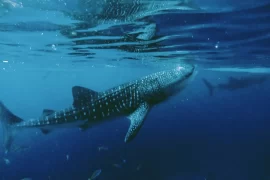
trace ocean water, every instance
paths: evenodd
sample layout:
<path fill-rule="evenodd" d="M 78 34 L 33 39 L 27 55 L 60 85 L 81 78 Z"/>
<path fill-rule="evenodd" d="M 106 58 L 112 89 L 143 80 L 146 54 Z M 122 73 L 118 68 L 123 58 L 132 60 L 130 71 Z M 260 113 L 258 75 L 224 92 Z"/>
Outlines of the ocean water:
<path fill-rule="evenodd" d="M 151 12 L 139 20 L 126 22 L 111 20 L 94 22 L 90 10 L 78 6 L 78 1 L 37 1 L 25 0 L 23 1 L 13 1 L 18 5 L 0 6 L 0 100 L 15 114 L 24 119 L 36 118 L 40 116 L 43 109 L 61 110 L 72 105 L 71 88 L 76 85 L 86 87 L 100 92 L 112 87 L 170 67 L 184 63 L 196 64 L 196 76 L 187 86 L 185 90 L 174 97 L 152 108 L 141 130 L 132 142 L 125 143 L 124 138 L 129 126 L 129 121 L 124 117 L 90 128 L 83 132 L 76 128 L 59 128 L 44 136 L 39 129 L 27 129 L 18 133 L 15 137 L 11 152 L 5 155 L 4 148 L 0 148 L 0 180 L 19 180 L 27 177 L 35 180 L 60 179 L 71 180 L 75 179 L 84 180 L 90 178 L 95 170 L 102 170 L 97 180 L 251 180 L 270 180 L 270 121 L 270 94 L 270 3 L 265 1 L 198 0 L 193 3 L 201 9 L 191 10 L 177 10 L 173 8 L 162 11 Z M 143 40 L 137 38 L 138 34 L 151 31 L 144 28 L 156 25 L 155 33 L 149 39 Z M 211 96 L 203 78 L 216 87 Z M 263 77 L 265 81 L 257 81 L 258 77 Z M 0 0 L 0 4 L 11 2 Z M 239 77 L 244 81 L 236 81 Z"/>

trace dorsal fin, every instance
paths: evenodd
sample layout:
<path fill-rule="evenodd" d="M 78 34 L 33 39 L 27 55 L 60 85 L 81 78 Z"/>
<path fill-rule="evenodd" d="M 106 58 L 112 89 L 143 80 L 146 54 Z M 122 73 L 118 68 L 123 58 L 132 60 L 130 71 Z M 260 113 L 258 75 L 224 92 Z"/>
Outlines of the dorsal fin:
<path fill-rule="evenodd" d="M 90 127 L 89 123 L 85 123 L 79 126 L 79 127 L 81 131 L 84 131 L 88 129 L 89 127 L 90 129 Z"/>
<path fill-rule="evenodd" d="M 56 111 L 49 109 L 44 109 L 42 115 L 44 116 L 48 116 L 54 113 Z"/>
<path fill-rule="evenodd" d="M 75 86 L 72 88 L 73 100 L 74 98 L 73 105 L 75 108 L 78 107 L 85 106 L 83 105 L 88 104 L 92 101 L 98 97 L 98 92 L 95 91 L 84 87 L 79 86 Z"/>

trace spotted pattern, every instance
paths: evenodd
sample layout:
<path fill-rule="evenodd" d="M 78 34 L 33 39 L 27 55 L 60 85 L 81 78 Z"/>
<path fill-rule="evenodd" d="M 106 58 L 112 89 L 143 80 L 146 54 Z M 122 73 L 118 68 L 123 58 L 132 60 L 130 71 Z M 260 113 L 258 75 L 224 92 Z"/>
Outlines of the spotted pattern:
<path fill-rule="evenodd" d="M 143 124 L 145 118 L 149 110 L 150 106 L 149 107 L 148 103 L 144 102 L 129 116 L 127 117 L 130 119 L 131 123 L 128 131 L 125 138 L 125 142 L 129 142 L 130 141 L 136 136 L 140 129 Z"/>
<path fill-rule="evenodd" d="M 84 101 L 79 101 L 79 107 L 72 107 L 43 116 L 34 120 L 24 121 L 15 125 L 19 127 L 39 127 L 69 123 L 77 121 L 87 121 L 94 124 L 115 117 L 122 115 L 129 115 L 133 113 L 130 117 L 133 119 L 140 119 L 139 117 L 145 112 L 142 108 L 148 109 L 147 108 L 145 103 L 152 105 L 157 104 L 167 98 L 166 90 L 178 82 L 178 83 L 189 77 L 193 72 L 194 68 L 192 65 L 181 69 L 177 68 L 169 71 L 164 71 L 149 75 L 141 79 L 115 87 L 106 91 L 99 93 L 91 90 Z M 136 127 L 139 121 L 135 120 L 133 126 Z M 80 93 L 76 96 L 80 97 Z M 85 87 L 84 90 L 88 90 Z"/>
<path fill-rule="evenodd" d="M 98 1 L 88 0 L 83 5 L 84 8 L 87 7 L 91 9 L 92 7 L 92 14 L 102 22 L 107 20 L 111 20 L 118 21 L 116 20 L 127 21 L 131 21 L 135 19 L 144 17 L 151 14 L 153 15 L 154 12 L 171 9 L 183 9 L 188 10 L 194 8 L 189 7 L 185 0 L 169 1 L 162 1 L 150 0 L 146 1 L 136 0 L 114 0 Z"/>

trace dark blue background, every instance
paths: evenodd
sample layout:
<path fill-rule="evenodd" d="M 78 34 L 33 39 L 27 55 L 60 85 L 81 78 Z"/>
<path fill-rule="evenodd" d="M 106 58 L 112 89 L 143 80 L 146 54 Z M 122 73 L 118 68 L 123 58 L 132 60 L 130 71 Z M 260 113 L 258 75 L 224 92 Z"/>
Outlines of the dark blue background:
<path fill-rule="evenodd" d="M 30 143 L 31 149 L 18 153 L 12 153 L 7 156 L 11 161 L 11 165 L 5 165 L 3 161 L 0 162 L 0 178 L 7 179 L 20 179 L 24 177 L 30 177 L 34 179 L 85 179 L 89 178 L 94 170 L 99 169 L 103 170 L 98 180 L 148 180 L 152 179 L 159 180 L 183 180 L 202 180 L 206 178 L 210 180 L 270 180 L 270 145 L 269 141 L 270 135 L 269 126 L 270 88 L 269 81 L 263 84 L 232 92 L 222 91 L 217 91 L 213 97 L 208 96 L 207 90 L 201 81 L 201 77 L 210 77 L 217 76 L 215 72 L 206 74 L 201 70 L 201 75 L 183 93 L 172 99 L 153 108 L 139 134 L 130 144 L 124 144 L 124 137 L 129 125 L 128 121 L 120 118 L 116 121 L 107 123 L 101 126 L 94 127 L 83 133 L 76 129 L 66 130 L 60 130 L 44 137 L 38 130 L 38 135 L 34 136 L 36 131 L 30 131 L 22 137 L 30 136 L 24 143 Z M 173 13 L 152 18 L 159 24 L 159 35 L 169 34 L 175 28 L 179 28 L 194 24 L 215 24 L 211 28 L 188 30 L 195 37 L 193 46 L 184 46 L 182 50 L 189 50 L 197 56 L 198 64 L 201 64 L 200 53 L 207 54 L 207 58 L 217 61 L 216 65 L 222 67 L 222 64 L 241 65 L 248 67 L 261 66 L 269 66 L 270 31 L 270 4 L 257 8 L 223 13 L 193 14 Z M 192 42 L 192 38 L 182 39 L 177 39 L 161 42 L 165 44 L 183 44 Z M 208 53 L 209 49 L 213 48 L 218 41 L 222 50 Z M 121 168 L 116 168 L 112 165 L 122 163 L 124 158 L 126 161 Z M 98 151 L 99 146 L 109 147 L 108 151 Z M 254 61 L 255 56 L 264 56 L 258 61 Z M 258 37 L 265 37 L 257 40 L 249 41 L 247 40 Z M 203 43 L 211 35 L 211 42 Z M 136 168 L 139 164 L 143 165 L 138 172 Z M 71 156 L 69 160 L 65 159 L 67 154 Z M 239 25 L 235 30 L 231 25 Z M 29 109 L 25 108 L 25 114 L 29 113 Z M 226 58 L 228 52 L 232 58 Z M 186 23 L 178 19 L 185 19 Z M 53 105 L 58 106 L 59 101 Z M 223 22 L 223 26 L 217 26 Z M 168 50 L 178 50 L 173 48 Z M 260 26 L 256 26 L 259 22 Z"/>

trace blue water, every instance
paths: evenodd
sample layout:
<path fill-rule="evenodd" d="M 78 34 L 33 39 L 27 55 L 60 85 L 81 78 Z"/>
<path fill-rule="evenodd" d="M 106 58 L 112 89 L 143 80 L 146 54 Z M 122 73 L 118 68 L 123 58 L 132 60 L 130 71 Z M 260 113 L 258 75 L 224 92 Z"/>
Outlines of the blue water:
<path fill-rule="evenodd" d="M 71 86 L 79 85 L 98 91 L 102 91 L 117 85 L 183 62 L 190 62 L 197 65 L 196 70 L 198 74 L 185 90 L 175 97 L 153 108 L 136 138 L 128 144 L 124 143 L 124 138 L 130 124 L 124 117 L 95 127 L 83 132 L 76 128 L 66 129 L 58 129 L 46 136 L 37 129 L 28 129 L 19 133 L 15 139 L 14 146 L 19 148 L 5 155 L 3 147 L 0 151 L 0 179 L 17 180 L 28 177 L 35 180 L 88 179 L 96 169 L 102 171 L 97 180 L 255 180 L 270 180 L 270 151 L 269 134 L 270 80 L 235 90 L 215 90 L 213 96 L 209 96 L 209 92 L 201 79 L 205 78 L 213 84 L 226 83 L 229 77 L 238 77 L 257 76 L 270 77 L 270 4 L 266 1 L 229 1 L 199 0 L 195 1 L 204 11 L 181 11 L 171 10 L 150 16 L 146 20 L 157 25 L 157 32 L 151 40 L 141 41 L 130 35 L 127 39 L 126 33 L 146 26 L 137 22 L 126 24 L 118 23 L 114 24 L 110 23 L 94 27 L 84 13 L 77 19 L 69 15 L 76 10 L 74 1 L 39 1 L 33 2 L 25 0 L 23 8 L 12 8 L 7 12 L 0 8 L 0 100 L 15 114 L 25 119 L 39 117 L 44 108 L 60 110 L 72 104 Z M 10 163 L 6 163 L 3 158 L 9 159 Z"/>

